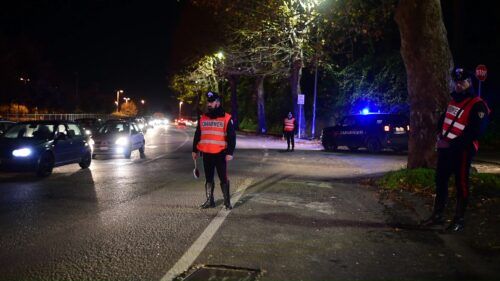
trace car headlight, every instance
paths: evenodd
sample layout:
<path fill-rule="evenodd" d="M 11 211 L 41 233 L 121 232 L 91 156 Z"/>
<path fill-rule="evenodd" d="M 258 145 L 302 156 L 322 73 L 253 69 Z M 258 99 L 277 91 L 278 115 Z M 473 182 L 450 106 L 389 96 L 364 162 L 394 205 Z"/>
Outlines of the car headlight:
<path fill-rule="evenodd" d="M 91 130 L 87 130 L 89 129 L 85 130 L 85 134 L 87 135 L 91 135 Z"/>
<path fill-rule="evenodd" d="M 13 150 L 12 155 L 16 157 L 26 157 L 32 154 L 32 150 L 29 148 L 23 148 L 19 149 Z"/>
<path fill-rule="evenodd" d="M 125 137 L 122 137 L 118 138 L 115 142 L 116 145 L 125 146 L 128 144 L 128 139 Z"/>

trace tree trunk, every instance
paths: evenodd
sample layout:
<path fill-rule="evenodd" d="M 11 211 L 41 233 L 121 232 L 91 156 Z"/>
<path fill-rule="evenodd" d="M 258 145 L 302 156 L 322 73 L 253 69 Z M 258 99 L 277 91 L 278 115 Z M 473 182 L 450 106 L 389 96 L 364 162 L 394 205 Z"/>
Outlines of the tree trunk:
<path fill-rule="evenodd" d="M 304 106 L 299 106 L 297 103 L 298 99 L 298 95 L 301 94 L 300 82 L 301 78 L 302 66 L 302 61 L 300 58 L 296 58 L 292 64 L 290 80 L 291 91 L 293 104 L 293 112 L 299 126 L 298 131 L 299 135 L 303 136 L 305 132 L 305 121 Z"/>
<path fill-rule="evenodd" d="M 257 76 L 255 82 L 257 98 L 257 109 L 258 129 L 258 133 L 266 134 L 267 130 L 265 116 L 265 110 L 264 89 L 264 76 Z"/>
<path fill-rule="evenodd" d="M 440 0 L 401 0 L 396 10 L 395 19 L 399 27 L 401 38 L 401 54 L 406 67 L 409 100 L 410 104 L 410 128 L 408 162 L 408 168 L 429 167 L 435 167 L 436 154 L 435 147 L 438 120 L 441 112 L 445 109 L 449 97 L 450 87 L 450 73 L 453 66 L 452 57 L 447 39 L 446 32 L 442 18 Z"/>
<path fill-rule="evenodd" d="M 231 90 L 231 115 L 233 120 L 234 126 L 234 127 L 237 131 L 239 129 L 238 114 L 238 109 L 237 92 L 238 76 L 233 75 L 229 77 L 229 81 Z"/>

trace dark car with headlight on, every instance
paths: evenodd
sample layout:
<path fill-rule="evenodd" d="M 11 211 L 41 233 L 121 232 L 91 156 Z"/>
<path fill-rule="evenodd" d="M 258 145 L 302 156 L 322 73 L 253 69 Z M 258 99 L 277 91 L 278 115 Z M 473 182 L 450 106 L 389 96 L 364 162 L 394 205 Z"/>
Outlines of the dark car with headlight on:
<path fill-rule="evenodd" d="M 349 150 L 354 151 L 361 147 L 365 147 L 369 152 L 376 153 L 383 149 L 388 148 L 397 151 L 407 150 L 408 145 L 409 121 L 406 116 L 395 114 L 373 113 L 368 114 L 350 115 L 344 117 L 336 126 L 323 128 L 321 138 L 322 144 L 327 151 L 336 151 L 339 146 L 346 146 Z"/>
<path fill-rule="evenodd" d="M 88 168 L 91 163 L 91 146 L 88 142 L 83 131 L 76 123 L 68 121 L 27 121 L 18 123 L 9 128 L 5 133 L 0 136 L 0 169 L 10 171 L 35 171 L 38 176 L 47 176 L 51 174 L 54 167 L 75 163 L 78 163 L 82 169 Z"/>
<path fill-rule="evenodd" d="M 99 128 L 93 136 L 94 142 L 94 148 L 92 156 L 94 159 L 96 155 L 122 155 L 127 159 L 131 158 L 131 151 L 138 150 L 142 158 L 144 156 L 145 148 L 145 142 L 144 135 L 135 123 L 123 120 L 114 120 L 107 122 Z"/>

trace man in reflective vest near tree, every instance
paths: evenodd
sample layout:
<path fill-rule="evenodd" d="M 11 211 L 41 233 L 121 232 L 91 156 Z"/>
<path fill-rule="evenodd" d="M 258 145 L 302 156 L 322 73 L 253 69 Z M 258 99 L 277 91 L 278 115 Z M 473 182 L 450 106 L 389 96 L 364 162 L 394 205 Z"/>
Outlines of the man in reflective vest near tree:
<path fill-rule="evenodd" d="M 294 135 L 296 131 L 297 128 L 296 121 L 291 112 L 289 112 L 287 116 L 288 117 L 284 119 L 283 132 L 285 139 L 286 137 L 287 143 L 287 151 L 294 151 Z M 290 149 L 290 143 L 291 145 L 291 150 Z"/>
<path fill-rule="evenodd" d="M 230 201 L 230 183 L 227 176 L 227 161 L 233 160 L 233 154 L 236 143 L 236 136 L 232 120 L 230 114 L 226 113 L 221 106 L 221 100 L 219 95 L 213 91 L 206 94 L 208 112 L 202 115 L 198 122 L 193 142 L 192 158 L 196 161 L 200 152 L 203 158 L 203 162 L 206 181 L 205 185 L 206 197 L 206 201 L 201 206 L 201 208 L 211 208 L 215 207 L 214 196 L 214 173 L 216 168 L 219 177 L 226 210 L 232 209 Z"/>
<path fill-rule="evenodd" d="M 471 162 L 479 147 L 478 138 L 485 132 L 489 111 L 487 104 L 479 97 L 475 95 L 471 79 L 473 75 L 461 68 L 456 68 L 452 73 L 454 84 L 454 92 L 451 93 L 452 99 L 449 103 L 446 111 L 441 118 L 438 127 L 439 132 L 436 146 L 438 153 L 438 161 L 436 171 L 436 194 L 433 213 L 428 219 L 422 222 L 422 226 L 430 226 L 444 223 L 443 213 L 448 199 L 448 187 L 449 177 L 454 173 L 456 190 L 456 207 L 454 219 L 445 231 L 458 232 L 464 230 L 464 220 L 466 208 L 470 197 L 469 176 Z"/>

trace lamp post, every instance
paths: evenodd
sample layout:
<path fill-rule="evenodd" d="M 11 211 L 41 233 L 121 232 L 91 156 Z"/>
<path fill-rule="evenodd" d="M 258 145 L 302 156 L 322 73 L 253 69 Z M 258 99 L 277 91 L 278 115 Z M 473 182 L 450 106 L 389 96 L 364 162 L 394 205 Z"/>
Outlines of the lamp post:
<path fill-rule="evenodd" d="M 116 102 L 115 103 L 117 107 L 116 113 L 117 112 L 118 114 L 119 110 L 119 95 L 125 91 L 122 90 L 117 90 L 116 94 L 117 94 Z"/>
<path fill-rule="evenodd" d="M 181 119 L 181 110 L 183 102 L 181 100 L 179 103 L 179 119 Z"/>
<path fill-rule="evenodd" d="M 131 98 L 126 97 L 122 98 L 124 99 L 126 104 L 127 104 L 130 99 Z"/>

